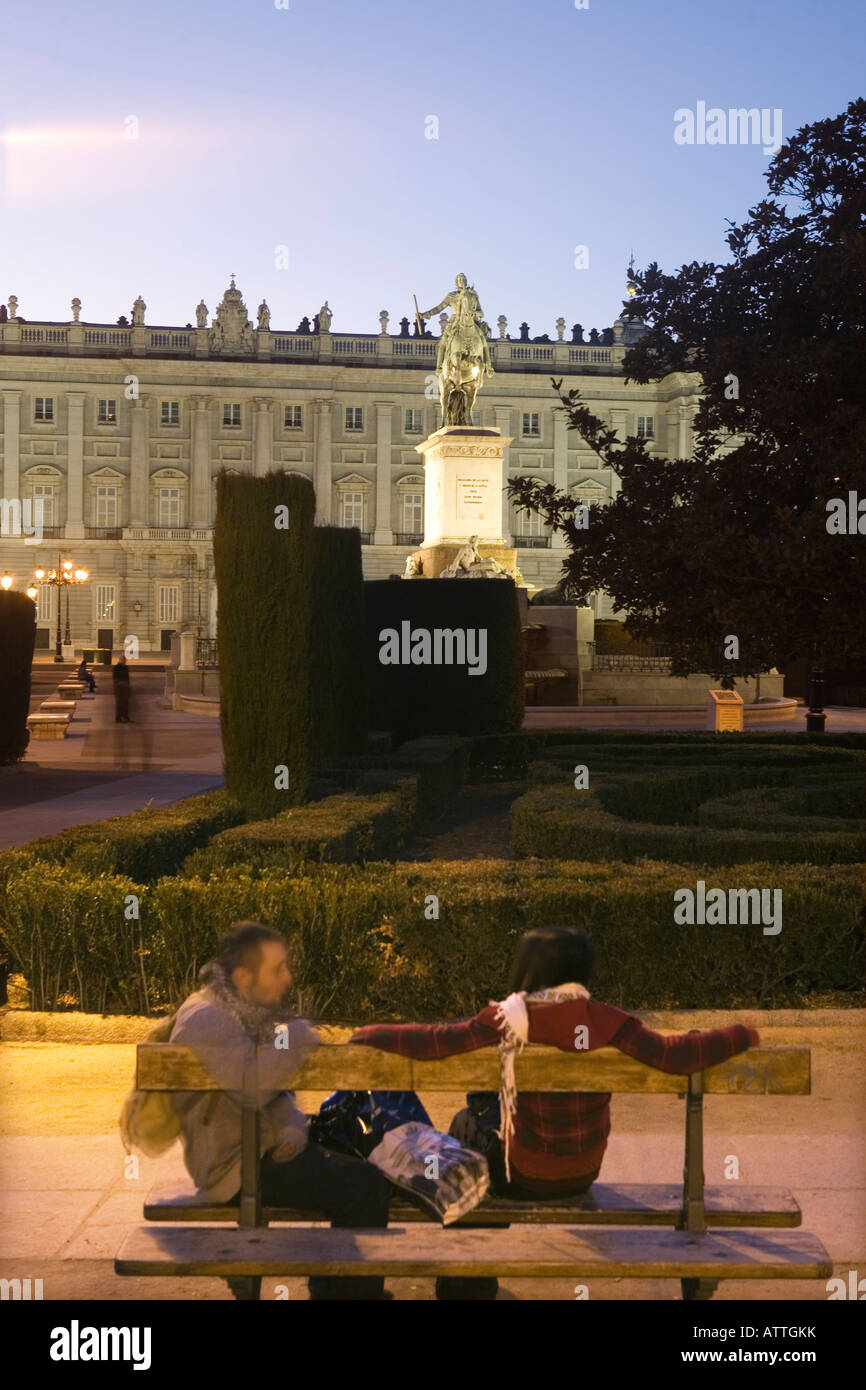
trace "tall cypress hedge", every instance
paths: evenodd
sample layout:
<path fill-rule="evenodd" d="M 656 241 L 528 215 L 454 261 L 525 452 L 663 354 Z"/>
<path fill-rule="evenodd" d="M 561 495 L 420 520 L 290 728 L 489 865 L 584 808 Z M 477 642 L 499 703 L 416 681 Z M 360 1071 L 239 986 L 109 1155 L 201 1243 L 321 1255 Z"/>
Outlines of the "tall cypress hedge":
<path fill-rule="evenodd" d="M 29 710 L 31 674 L 36 626 L 35 604 L 27 595 L 21 592 L 0 590 L 0 764 L 16 762 L 24 755 L 29 741 L 29 734 L 26 721 Z"/>
<path fill-rule="evenodd" d="M 367 703 L 367 676 L 365 658 L 362 560 L 360 534 L 356 528 L 316 527 L 313 532 L 311 657 L 312 751 L 315 760 L 361 751 L 365 746 Z"/>
<path fill-rule="evenodd" d="M 419 579 L 370 581 L 364 585 L 370 730 L 390 730 L 400 740 L 431 734 L 492 734 L 513 732 L 521 727 L 524 710 L 524 673 L 517 591 L 511 580 Z M 409 633 L 431 633 L 431 655 L 437 654 L 432 640 L 436 630 L 452 633 L 485 632 L 486 671 L 469 675 L 469 662 L 412 660 L 413 644 L 403 642 L 404 623 Z M 400 661 L 385 660 L 390 655 L 386 633 L 399 634 Z M 440 646 L 438 655 L 457 654 L 448 638 Z M 415 655 L 424 658 L 423 644 L 415 647 Z"/>
<path fill-rule="evenodd" d="M 310 596 L 315 499 L 312 484 L 301 476 L 278 471 L 259 477 L 222 472 L 217 478 L 217 512 L 214 531 L 214 557 L 218 596 L 218 638 L 221 698 L 220 709 L 227 790 L 251 819 L 268 817 L 305 800 L 310 764 Z M 287 768 L 287 789 L 276 786 L 281 767 Z M 279 508 L 288 508 L 288 528 L 277 525 L 286 516 Z"/>

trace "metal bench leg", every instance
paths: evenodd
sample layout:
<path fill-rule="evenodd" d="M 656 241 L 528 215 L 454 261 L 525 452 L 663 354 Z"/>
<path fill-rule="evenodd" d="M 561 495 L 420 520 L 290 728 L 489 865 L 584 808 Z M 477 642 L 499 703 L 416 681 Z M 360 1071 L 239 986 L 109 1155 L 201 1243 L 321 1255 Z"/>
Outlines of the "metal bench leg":
<path fill-rule="evenodd" d="M 227 1284 L 235 1299 L 241 1301 L 259 1301 L 262 1280 L 262 1276 L 235 1276 L 226 1278 Z"/>
<path fill-rule="evenodd" d="M 707 1233 L 704 1197 L 703 1143 L 703 1074 L 697 1073 L 690 1076 L 686 1101 L 686 1126 L 684 1168 L 683 1205 L 679 1228 L 699 1234 Z M 683 1301 L 705 1301 L 712 1297 L 719 1284 L 717 1279 L 686 1278 L 680 1279 Z"/>
<path fill-rule="evenodd" d="M 692 1278 L 683 1278 L 681 1282 L 682 1297 L 684 1301 L 705 1301 L 711 1299 L 719 1284 L 719 1280 Z"/>

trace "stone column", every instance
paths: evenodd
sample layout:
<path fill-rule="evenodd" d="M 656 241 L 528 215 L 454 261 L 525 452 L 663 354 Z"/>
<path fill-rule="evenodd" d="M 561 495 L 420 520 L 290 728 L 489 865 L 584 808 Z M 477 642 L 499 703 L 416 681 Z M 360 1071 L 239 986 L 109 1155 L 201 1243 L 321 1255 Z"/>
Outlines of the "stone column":
<path fill-rule="evenodd" d="M 313 478 L 316 496 L 316 515 L 315 519 L 317 524 L 330 524 L 332 511 L 331 501 L 332 489 L 332 403 L 330 399 L 319 399 L 315 401 L 314 428 L 315 454 Z"/>
<path fill-rule="evenodd" d="M 255 414 L 253 471 L 256 476 L 264 476 L 274 468 L 273 451 L 273 427 L 272 404 L 270 400 L 262 398 L 256 401 L 257 408 Z"/>
<path fill-rule="evenodd" d="M 506 487 L 509 477 L 509 469 L 510 463 L 508 445 L 503 451 L 503 463 L 502 478 L 503 482 L 502 505 L 502 536 L 505 546 L 513 546 L 512 529 L 512 517 L 511 506 Z M 495 425 L 502 435 L 509 436 L 510 430 L 511 407 L 496 406 L 494 409 Z"/>
<path fill-rule="evenodd" d="M 5 390 L 3 394 L 4 434 L 4 453 L 3 496 L 9 501 L 20 497 L 20 406 L 21 392 L 16 390 Z"/>
<path fill-rule="evenodd" d="M 391 462 L 392 458 L 391 441 L 393 405 L 389 402 L 376 402 L 376 522 L 373 540 L 375 545 L 388 546 L 394 543 L 393 532 L 391 528 Z"/>
<path fill-rule="evenodd" d="M 68 426 L 67 443 L 67 504 L 65 534 L 67 539 L 82 539 L 84 535 L 83 517 L 84 461 L 84 412 L 85 394 L 80 392 L 69 392 L 67 396 Z"/>
<path fill-rule="evenodd" d="M 130 500 L 129 527 L 144 527 L 148 525 L 148 486 L 149 482 L 148 455 L 148 413 L 144 397 L 131 400 L 130 473 Z"/>
<path fill-rule="evenodd" d="M 211 526 L 211 492 L 208 405 L 208 397 L 196 397 L 192 419 L 192 446 L 189 526 L 196 528 L 205 528 Z"/>

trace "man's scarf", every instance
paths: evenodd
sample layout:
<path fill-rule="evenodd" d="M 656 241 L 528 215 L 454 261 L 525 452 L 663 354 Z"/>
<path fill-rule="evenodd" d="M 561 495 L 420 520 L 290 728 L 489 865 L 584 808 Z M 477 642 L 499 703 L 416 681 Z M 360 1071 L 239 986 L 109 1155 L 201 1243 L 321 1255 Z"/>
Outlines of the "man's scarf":
<path fill-rule="evenodd" d="M 199 973 L 200 984 L 213 999 L 232 1014 L 250 1037 L 260 1045 L 273 1044 L 278 1025 L 291 1021 L 292 1015 L 283 1001 L 275 1005 L 259 1005 L 246 998 L 238 991 L 217 960 L 212 960 L 202 967 Z"/>
<path fill-rule="evenodd" d="M 503 1140 L 506 1180 L 510 1182 L 509 1145 L 513 1134 L 517 1097 L 515 1074 L 515 1055 L 528 1042 L 529 1026 L 527 1003 L 571 1000 L 590 997 L 589 990 L 579 983 L 568 983 L 529 994 L 525 991 L 514 993 L 495 1005 L 497 1025 L 502 1033 L 500 1044 L 500 1094 L 501 1126 L 499 1137 Z"/>

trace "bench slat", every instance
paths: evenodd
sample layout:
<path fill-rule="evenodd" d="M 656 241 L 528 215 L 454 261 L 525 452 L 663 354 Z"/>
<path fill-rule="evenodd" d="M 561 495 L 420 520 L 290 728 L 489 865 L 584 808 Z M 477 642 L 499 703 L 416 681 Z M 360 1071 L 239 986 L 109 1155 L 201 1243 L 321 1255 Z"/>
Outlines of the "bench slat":
<path fill-rule="evenodd" d="M 650 1278 L 828 1278 L 832 1273 L 832 1260 L 819 1240 L 808 1232 L 794 1231 L 778 1234 L 744 1229 L 699 1235 L 669 1230 L 570 1229 L 560 1226 L 517 1228 L 505 1231 L 393 1228 L 381 1231 L 312 1228 L 239 1230 L 144 1225 L 128 1234 L 114 1263 L 120 1275 L 290 1276 L 363 1274 L 430 1278 L 446 1271 L 454 1276 L 493 1275 L 521 1277 L 602 1277 L 615 1271 L 617 1277 Z"/>
<path fill-rule="evenodd" d="M 464 1219 L 469 1222 L 495 1226 L 507 1221 L 524 1224 L 575 1223 L 593 1225 L 669 1226 L 676 1221 L 682 1206 L 682 1186 L 673 1184 L 595 1184 L 587 1196 L 521 1202 L 489 1196 Z M 787 1190 L 729 1185 L 705 1187 L 706 1219 L 711 1226 L 795 1227 L 801 1224 L 801 1211 L 793 1195 Z M 196 1189 L 190 1184 L 179 1183 L 168 1189 L 153 1189 L 145 1201 L 144 1216 L 150 1222 L 228 1222 L 237 1220 L 237 1209 L 196 1199 Z M 263 1218 L 266 1222 L 302 1222 L 329 1220 L 324 1214 L 284 1207 L 264 1207 Z M 432 1221 L 428 1213 L 396 1194 L 390 1203 L 391 1222 Z"/>
<path fill-rule="evenodd" d="M 359 1045 L 322 1043 L 296 1073 L 287 1052 L 287 1088 L 311 1091 L 357 1089 L 436 1091 L 499 1090 L 499 1050 L 492 1047 L 433 1061 L 418 1061 Z M 657 1071 L 612 1048 L 574 1056 L 553 1048 L 530 1044 L 516 1060 L 517 1087 L 524 1091 L 602 1091 L 655 1094 L 684 1092 L 686 1078 Z M 757 1047 L 704 1072 L 704 1092 L 722 1094 L 810 1094 L 810 1049 L 806 1047 Z M 140 1043 L 137 1049 L 137 1086 L 142 1090 L 204 1091 L 221 1089 L 190 1049 L 170 1044 Z"/>

